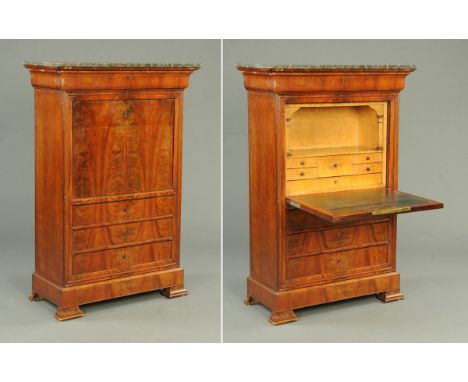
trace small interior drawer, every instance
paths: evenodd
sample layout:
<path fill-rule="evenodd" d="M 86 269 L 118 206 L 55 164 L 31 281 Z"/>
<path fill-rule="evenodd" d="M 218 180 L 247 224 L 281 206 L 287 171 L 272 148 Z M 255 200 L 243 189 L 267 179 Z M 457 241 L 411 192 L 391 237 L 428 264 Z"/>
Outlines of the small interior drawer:
<path fill-rule="evenodd" d="M 355 226 L 325 229 L 309 232 L 287 235 L 287 258 L 310 256 L 333 250 L 335 251 L 349 247 L 354 248 L 378 244 L 387 244 L 388 240 L 389 224 L 385 222 L 382 223 L 366 224 Z"/>
<path fill-rule="evenodd" d="M 382 153 L 380 152 L 374 152 L 376 153 L 371 153 L 355 154 L 351 156 L 352 158 L 352 163 L 354 164 L 371 163 L 378 162 L 382 162 Z"/>
<path fill-rule="evenodd" d="M 102 203 L 74 206 L 72 212 L 73 227 L 101 224 L 137 219 L 162 216 L 172 216 L 174 200 L 173 196 L 165 196 L 163 197 L 158 197 L 142 199 L 127 200 L 123 201 Z"/>
<path fill-rule="evenodd" d="M 133 223 L 112 225 L 94 228 L 90 228 L 74 230 L 72 243 L 74 252 L 92 251 L 94 249 L 100 249 L 125 244 L 158 239 L 172 239 L 173 229 L 173 219 L 169 218 Z"/>
<path fill-rule="evenodd" d="M 346 155 L 341 156 L 331 156 L 320 158 L 319 163 L 318 172 L 320 177 L 338 176 L 351 174 L 352 164 L 351 157 Z"/>
<path fill-rule="evenodd" d="M 73 255 L 72 266 L 72 273 L 74 277 L 83 277 L 98 276 L 106 272 L 112 272 L 113 275 L 143 267 L 148 268 L 152 268 L 169 264 L 174 263 L 172 248 L 172 241 L 166 241 L 160 242 L 114 249 L 77 254 Z"/>
<path fill-rule="evenodd" d="M 318 167 L 318 162 L 319 164 L 318 158 L 310 157 L 297 157 L 293 158 L 287 158 L 286 163 L 287 168 L 301 168 Z"/>
<path fill-rule="evenodd" d="M 353 273 L 366 272 L 364 271 L 375 270 L 379 267 L 383 267 L 388 266 L 388 245 L 378 245 L 371 247 L 326 253 L 313 256 L 295 258 L 289 259 L 286 263 L 286 277 L 288 280 L 301 279 L 307 279 L 311 281 L 315 278 L 320 278 L 332 280 L 341 276 L 349 276 Z"/>
<path fill-rule="evenodd" d="M 381 167 L 383 167 L 381 162 L 376 163 L 358 164 L 353 164 L 352 169 L 352 173 L 355 175 L 364 174 L 377 173 L 381 173 L 383 168 Z"/>
<path fill-rule="evenodd" d="M 318 176 L 318 168 L 312 167 L 314 168 L 293 169 L 287 169 L 287 180 L 295 180 L 306 179 L 317 178 Z"/>

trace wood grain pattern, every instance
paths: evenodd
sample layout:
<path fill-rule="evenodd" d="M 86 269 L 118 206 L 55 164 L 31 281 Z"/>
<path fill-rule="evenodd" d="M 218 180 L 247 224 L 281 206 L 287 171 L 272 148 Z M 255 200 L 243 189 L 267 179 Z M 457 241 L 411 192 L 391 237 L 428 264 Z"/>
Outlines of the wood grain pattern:
<path fill-rule="evenodd" d="M 172 268 L 167 270 L 154 271 L 148 272 L 89 283 L 85 283 L 64 288 L 37 273 L 33 273 L 32 282 L 32 289 L 40 295 L 58 306 L 57 312 L 59 312 L 64 308 L 72 308 L 91 303 L 151 291 L 174 287 L 183 289 L 184 271 L 180 268 Z"/>
<path fill-rule="evenodd" d="M 399 92 L 404 88 L 406 76 L 415 68 L 387 67 L 383 68 L 341 67 L 328 68 L 314 67 L 302 67 L 260 68 L 256 66 L 239 65 L 248 94 L 249 106 L 250 212 L 250 255 L 251 267 L 247 285 L 247 303 L 259 302 L 271 309 L 270 323 L 275 324 L 296 320 L 294 309 L 376 293 L 384 301 L 394 301 L 401 298 L 399 275 L 396 271 L 396 241 L 397 219 L 395 215 L 372 215 L 372 212 L 351 220 L 338 218 L 323 220 L 325 214 L 317 214 L 316 209 L 306 208 L 302 211 L 287 205 L 287 198 L 291 199 L 325 195 L 338 205 L 346 191 L 363 192 L 358 190 L 398 191 L 398 134 Z M 431 208 L 441 208 L 442 203 L 430 202 Z M 370 201 L 361 198 L 361 211 Z M 415 209 L 429 208 L 426 204 Z"/>
<path fill-rule="evenodd" d="M 33 301 L 45 298 L 57 305 L 56 319 L 65 320 L 83 316 L 79 305 L 102 300 L 159 289 L 171 298 L 186 294 L 180 260 L 181 173 L 183 89 L 188 86 L 188 77 L 198 66 L 148 68 L 144 67 L 68 67 L 26 64 L 35 92 L 36 155 L 36 264 L 31 295 Z"/>
<path fill-rule="evenodd" d="M 276 100 L 274 96 L 262 93 L 249 93 L 248 99 L 249 105 L 249 145 L 250 149 L 249 160 L 250 186 L 250 250 L 252 255 L 250 259 L 250 267 L 252 276 L 262 280 L 266 285 L 273 287 L 277 285 L 276 273 L 277 267 L 278 213 L 276 204 L 277 200 L 276 172 L 277 166 L 276 162 L 277 158 L 275 126 L 276 122 L 275 111 Z"/>
<path fill-rule="evenodd" d="M 102 203 L 77 206 L 73 206 L 73 227 L 77 227 L 127 221 L 137 219 L 141 219 L 164 216 L 172 216 L 174 209 L 174 199 L 171 195 L 166 197 L 161 197 L 142 199 L 130 200 L 126 200 L 118 202 Z"/>
<path fill-rule="evenodd" d="M 282 290 L 278 291 L 267 287 L 258 281 L 250 277 L 247 279 L 247 295 L 266 306 L 274 312 L 279 312 L 317 305 L 347 299 L 363 296 L 382 293 L 387 291 L 398 290 L 400 285 L 400 273 L 392 272 L 384 273 L 362 277 L 358 277 L 331 283 L 325 283 L 292 288 L 288 290 Z"/>
<path fill-rule="evenodd" d="M 102 101 L 78 100 L 73 103 L 73 172 L 74 196 L 80 198 L 115 195 L 171 189 L 172 185 L 174 106 L 174 100 L 148 100 Z"/>

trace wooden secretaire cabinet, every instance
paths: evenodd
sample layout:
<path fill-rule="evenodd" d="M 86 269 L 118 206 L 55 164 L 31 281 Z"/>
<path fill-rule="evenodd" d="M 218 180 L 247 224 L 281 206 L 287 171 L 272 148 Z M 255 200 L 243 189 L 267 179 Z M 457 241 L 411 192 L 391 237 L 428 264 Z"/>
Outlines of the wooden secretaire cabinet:
<path fill-rule="evenodd" d="M 275 66 L 237 65 L 244 76 L 244 83 L 248 92 L 250 183 L 250 272 L 247 285 L 247 304 L 262 303 L 272 310 L 269 320 L 273 325 L 297 320 L 294 309 L 360 296 L 375 294 L 384 302 L 395 301 L 403 298 L 400 289 L 400 277 L 396 270 L 396 214 L 430 209 L 443 208 L 441 203 L 398 191 L 398 124 L 399 92 L 404 88 L 406 76 L 416 68 L 409 66 Z"/>
<path fill-rule="evenodd" d="M 35 271 L 32 278 L 31 300 L 46 299 L 57 305 L 56 319 L 64 320 L 83 316 L 79 305 L 159 289 L 167 298 L 185 295 L 183 270 L 180 266 L 179 255 L 181 205 L 181 177 L 183 90 L 188 86 L 190 75 L 199 65 L 117 64 L 94 64 L 28 63 L 24 66 L 30 71 L 35 98 Z"/>

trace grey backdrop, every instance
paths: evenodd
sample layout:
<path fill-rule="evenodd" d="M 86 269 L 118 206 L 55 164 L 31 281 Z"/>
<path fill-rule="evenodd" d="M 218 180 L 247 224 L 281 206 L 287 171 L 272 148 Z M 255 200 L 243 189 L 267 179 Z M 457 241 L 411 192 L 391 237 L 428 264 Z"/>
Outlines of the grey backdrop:
<path fill-rule="evenodd" d="M 11 41 L 1 40 L 0 45 L 2 56 L 0 63 L 0 182 L 0 341 L 55 342 L 83 341 L 88 342 L 177 342 L 193 342 L 220 341 L 220 230 L 219 226 L 220 202 L 220 40 L 59 40 Z M 185 268 L 188 296 L 169 300 L 156 292 L 83 306 L 85 317 L 61 323 L 54 319 L 55 306 L 45 301 L 32 303 L 27 300 L 31 285 L 31 275 L 34 265 L 34 128 L 33 89 L 30 84 L 29 73 L 21 66 L 24 60 L 34 61 L 175 62 L 201 63 L 202 68 L 191 76 L 190 85 L 185 94 L 182 215 L 181 264 Z"/>
<path fill-rule="evenodd" d="M 468 341 L 468 239 L 466 218 L 468 214 L 467 192 L 468 182 L 468 130 L 466 112 L 468 101 L 468 42 L 458 41 L 306 40 L 224 40 L 224 211 L 224 341 L 276 342 L 281 341 L 363 342 L 382 341 Z M 242 76 L 233 66 L 238 62 L 256 64 L 415 64 L 419 68 L 407 78 L 406 89 L 401 93 L 399 189 L 445 202 L 445 209 L 404 215 L 399 218 L 397 268 L 401 273 L 402 292 L 407 296 L 403 301 L 386 304 L 381 303 L 373 297 L 367 297 L 298 310 L 299 321 L 274 328 L 266 320 L 270 312 L 262 306 L 246 306 L 242 304 L 248 272 L 249 247 L 248 230 L 248 181 L 247 102 Z"/>

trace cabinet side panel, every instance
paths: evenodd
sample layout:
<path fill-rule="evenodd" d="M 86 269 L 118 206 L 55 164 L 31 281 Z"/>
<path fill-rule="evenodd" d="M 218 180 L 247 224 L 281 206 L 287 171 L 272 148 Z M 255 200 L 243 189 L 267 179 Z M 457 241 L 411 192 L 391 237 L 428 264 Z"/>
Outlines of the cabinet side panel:
<path fill-rule="evenodd" d="M 64 223 L 63 217 L 64 211 L 64 165 L 62 117 L 62 94 L 56 91 L 36 89 L 35 94 L 35 220 L 35 270 L 43 276 L 52 281 L 61 284 L 63 280 L 63 267 L 64 245 L 63 237 Z"/>
<path fill-rule="evenodd" d="M 277 288 L 278 215 L 277 204 L 277 137 L 275 119 L 275 95 L 263 93 L 249 92 L 248 98 L 249 116 L 249 161 L 250 183 L 250 275 L 265 285 L 273 288 Z"/>

